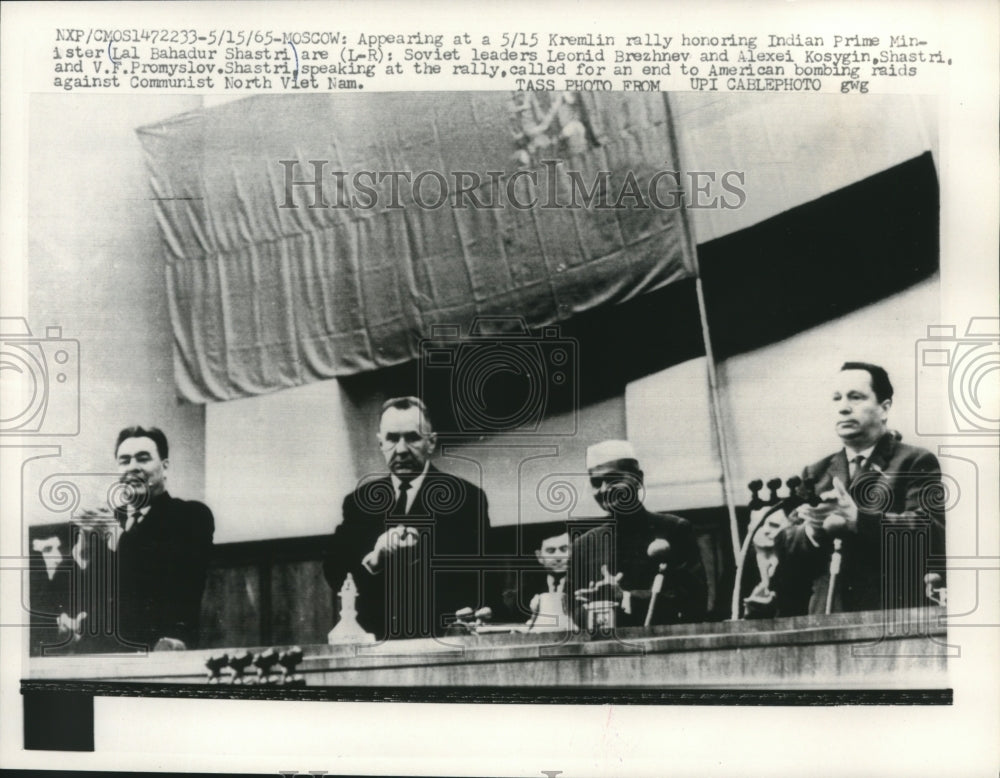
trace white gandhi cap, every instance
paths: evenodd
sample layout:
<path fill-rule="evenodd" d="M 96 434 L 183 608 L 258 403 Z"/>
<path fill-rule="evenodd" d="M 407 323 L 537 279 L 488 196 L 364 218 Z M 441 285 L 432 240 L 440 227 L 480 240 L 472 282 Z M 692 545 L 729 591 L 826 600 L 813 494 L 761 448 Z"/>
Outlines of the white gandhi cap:
<path fill-rule="evenodd" d="M 586 465 L 588 470 L 604 464 L 624 459 L 638 460 L 635 451 L 630 442 L 623 440 L 606 440 L 588 447 L 586 459 Z"/>

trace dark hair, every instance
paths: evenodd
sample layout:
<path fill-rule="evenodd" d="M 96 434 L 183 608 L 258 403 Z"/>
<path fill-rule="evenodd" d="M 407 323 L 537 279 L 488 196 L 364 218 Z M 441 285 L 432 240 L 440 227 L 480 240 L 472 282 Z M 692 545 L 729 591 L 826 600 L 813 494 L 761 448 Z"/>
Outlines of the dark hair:
<path fill-rule="evenodd" d="M 380 420 L 388 409 L 393 408 L 403 410 L 407 410 L 414 407 L 419 409 L 429 429 L 433 431 L 433 425 L 430 414 L 425 404 L 420 398 L 413 396 L 405 396 L 388 399 L 382 404 L 379 415 Z"/>
<path fill-rule="evenodd" d="M 134 425 L 122 429 L 118 435 L 114 450 L 116 456 L 119 447 L 123 441 L 130 438 L 147 437 L 154 441 L 160 459 L 168 459 L 168 444 L 166 436 L 159 428 L 154 427 L 146 428 L 138 425 Z"/>
<path fill-rule="evenodd" d="M 886 370 L 880 366 L 871 363 L 861 362 L 846 362 L 841 366 L 841 371 L 850 370 L 863 370 L 869 373 L 872 388 L 876 396 L 876 400 L 880 403 L 887 399 L 891 400 L 894 392 L 893 388 Z"/>

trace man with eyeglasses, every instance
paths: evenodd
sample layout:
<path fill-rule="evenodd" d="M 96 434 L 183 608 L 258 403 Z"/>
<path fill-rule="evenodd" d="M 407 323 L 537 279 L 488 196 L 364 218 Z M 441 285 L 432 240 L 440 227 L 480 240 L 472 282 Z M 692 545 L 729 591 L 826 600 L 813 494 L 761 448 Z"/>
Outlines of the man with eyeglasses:
<path fill-rule="evenodd" d="M 594 499 L 608 515 L 608 521 L 575 538 L 570 555 L 571 584 L 579 607 L 577 619 L 581 626 L 587 622 L 583 608 L 589 603 L 614 603 L 617 626 L 637 626 L 699 621 L 706 615 L 707 582 L 699 548 L 691 522 L 677 516 L 650 512 L 643 505 L 643 474 L 632 445 L 625 440 L 608 440 L 587 448 L 587 465 Z"/>
<path fill-rule="evenodd" d="M 364 480 L 343 502 L 343 518 L 330 539 L 323 572 L 334 592 L 339 592 L 349 573 L 357 588 L 357 620 L 361 627 L 378 639 L 426 637 L 443 634 L 457 611 L 466 607 L 475 609 L 485 604 L 479 563 L 480 541 L 489 527 L 487 498 L 481 489 L 466 480 L 439 470 L 430 463 L 437 441 L 425 404 L 415 396 L 390 399 L 382 407 L 377 441 L 390 473 L 383 477 Z"/>

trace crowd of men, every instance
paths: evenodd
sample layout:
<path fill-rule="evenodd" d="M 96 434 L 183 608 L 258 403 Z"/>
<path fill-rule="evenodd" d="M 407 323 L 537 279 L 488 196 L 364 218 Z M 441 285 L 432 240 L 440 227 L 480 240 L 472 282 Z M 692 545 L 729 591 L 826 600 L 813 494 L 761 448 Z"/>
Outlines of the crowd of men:
<path fill-rule="evenodd" d="M 345 499 L 324 553 L 324 573 L 335 597 L 348 584 L 359 628 L 377 640 L 442 635 L 454 627 L 461 611 L 490 606 L 496 619 L 534 627 L 547 623 L 563 628 L 638 627 L 700 621 L 706 618 L 708 590 L 702 552 L 692 523 L 681 517 L 648 510 L 644 504 L 644 475 L 633 446 L 626 440 L 599 441 L 587 449 L 586 464 L 592 495 L 604 519 L 538 537 L 533 559 L 517 555 L 503 572 L 482 570 L 484 538 L 490 527 L 488 498 L 481 488 L 431 464 L 438 443 L 428 407 L 416 396 L 389 399 L 381 408 L 377 441 L 387 469 L 383 477 L 363 480 Z M 744 572 L 757 567 L 743 602 L 743 616 L 780 616 L 918 605 L 925 602 L 923 576 L 929 554 L 944 557 L 944 518 L 934 494 L 940 487 L 940 468 L 932 452 L 903 443 L 887 426 L 894 391 L 885 370 L 874 364 L 848 362 L 836 375 L 832 396 L 835 430 L 842 444 L 834 453 L 805 468 L 801 479 L 814 487 L 815 499 L 791 497 L 750 518 Z M 49 565 L 50 590 L 67 594 L 44 604 L 58 629 L 59 645 L 82 650 L 180 649 L 198 646 L 199 613 L 212 547 L 214 516 L 203 503 L 173 498 L 165 488 L 169 462 L 167 437 L 157 428 L 129 427 L 120 432 L 114 449 L 125 500 L 110 511 L 83 515 L 70 557 Z M 884 533 L 903 525 L 924 533 L 920 560 L 888 559 Z M 116 579 L 100 588 L 104 567 L 115 570 Z"/>

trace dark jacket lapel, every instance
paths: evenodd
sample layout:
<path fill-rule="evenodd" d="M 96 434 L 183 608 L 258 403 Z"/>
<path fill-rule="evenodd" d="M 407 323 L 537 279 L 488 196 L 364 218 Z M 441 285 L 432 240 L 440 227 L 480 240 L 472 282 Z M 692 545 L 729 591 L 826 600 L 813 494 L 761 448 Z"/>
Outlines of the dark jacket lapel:
<path fill-rule="evenodd" d="M 880 438 L 875 447 L 870 458 L 864 465 L 864 471 L 874 470 L 880 472 L 884 472 L 889 468 L 889 464 L 895 455 L 899 443 L 893 433 L 887 432 Z"/>
<path fill-rule="evenodd" d="M 832 457 L 826 478 L 822 478 L 816 485 L 816 490 L 818 495 L 833 488 L 833 481 L 834 477 L 839 478 L 845 486 L 849 483 L 849 470 L 847 458 L 843 448 L 835 453 Z"/>
<path fill-rule="evenodd" d="M 421 517 L 428 518 L 432 516 L 426 505 L 425 498 L 428 487 L 437 488 L 433 486 L 435 480 L 439 480 L 445 475 L 431 464 L 428 468 L 420 487 L 407 514 L 407 517 Z"/>

